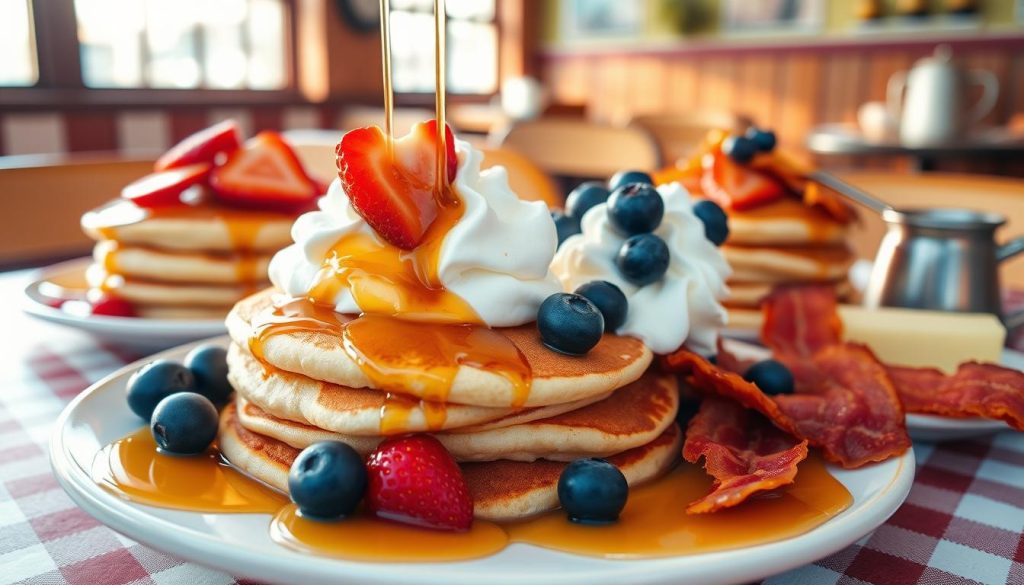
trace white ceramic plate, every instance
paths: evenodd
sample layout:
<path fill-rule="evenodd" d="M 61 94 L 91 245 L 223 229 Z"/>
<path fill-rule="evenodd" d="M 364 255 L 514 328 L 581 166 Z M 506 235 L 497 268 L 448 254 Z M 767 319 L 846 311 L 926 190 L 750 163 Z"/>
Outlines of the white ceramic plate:
<path fill-rule="evenodd" d="M 24 290 L 23 309 L 29 315 L 47 321 L 80 329 L 116 344 L 139 350 L 159 350 L 195 340 L 223 334 L 226 329 L 222 319 L 164 319 L 132 318 L 81 314 L 53 307 L 47 304 L 45 289 L 48 283 L 73 283 L 84 282 L 84 272 L 91 262 L 91 258 L 81 258 L 53 265 L 42 270 Z"/>
<path fill-rule="evenodd" d="M 827 523 L 797 538 L 738 550 L 644 561 L 612 561 L 555 552 L 523 544 L 513 544 L 494 556 L 467 562 L 427 564 L 380 564 L 353 562 L 301 554 L 273 543 L 268 536 L 269 515 L 205 514 L 170 510 L 126 502 L 97 487 L 87 472 L 96 453 L 105 445 L 139 427 L 139 420 L 125 406 L 125 383 L 130 373 L 152 357 L 116 372 L 86 390 L 71 403 L 59 418 L 50 445 L 51 462 L 58 480 L 79 506 L 108 526 L 155 549 L 240 576 L 277 583 L 424 584 L 458 585 L 544 583 L 595 585 L 700 583 L 710 585 L 753 581 L 803 565 L 844 548 L 880 525 L 902 504 L 911 487 L 915 465 L 912 450 L 899 458 L 851 471 L 829 468 L 854 496 L 854 505 Z M 163 352 L 159 357 L 181 359 L 191 345 Z"/>
<path fill-rule="evenodd" d="M 964 418 L 954 418 L 922 414 L 906 414 L 906 422 L 908 431 L 912 439 L 920 441 L 939 442 L 985 436 L 1012 429 L 1002 421 L 976 417 Z M 744 338 L 736 337 L 726 341 L 727 348 L 742 357 L 752 359 L 767 359 L 771 354 L 762 346 L 753 344 Z M 1024 368 L 1024 353 L 1009 349 L 1004 349 L 1001 360 L 1002 365 L 1020 370 Z"/>

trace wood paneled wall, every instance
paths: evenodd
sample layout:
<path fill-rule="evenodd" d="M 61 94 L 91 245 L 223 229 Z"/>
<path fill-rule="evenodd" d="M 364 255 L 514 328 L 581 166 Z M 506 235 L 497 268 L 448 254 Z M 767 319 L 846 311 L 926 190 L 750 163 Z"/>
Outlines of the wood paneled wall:
<path fill-rule="evenodd" d="M 776 129 L 784 146 L 801 150 L 806 133 L 816 124 L 832 122 L 855 122 L 857 108 L 866 101 L 885 99 L 887 81 L 893 73 L 909 68 L 916 60 L 933 52 L 935 43 L 915 42 L 893 43 L 840 43 L 732 48 L 714 47 L 654 51 L 598 52 L 547 51 L 543 53 L 542 75 L 555 102 L 583 105 L 593 119 L 621 124 L 636 114 L 709 110 L 725 110 L 751 116 L 757 123 Z M 956 58 L 968 66 L 992 70 L 1000 79 L 1002 88 L 997 106 L 985 122 L 999 124 L 1024 111 L 1024 34 L 1004 39 L 992 38 L 953 43 Z M 879 166 L 882 161 L 856 161 L 858 166 Z M 842 166 L 851 160 L 831 161 Z"/>

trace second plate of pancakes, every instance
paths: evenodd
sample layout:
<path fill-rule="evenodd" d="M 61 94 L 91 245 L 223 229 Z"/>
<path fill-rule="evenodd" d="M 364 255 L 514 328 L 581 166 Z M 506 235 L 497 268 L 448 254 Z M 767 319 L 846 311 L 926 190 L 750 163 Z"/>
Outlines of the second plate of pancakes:
<path fill-rule="evenodd" d="M 829 466 L 830 472 L 849 490 L 854 500 L 851 507 L 817 528 L 799 536 L 762 545 L 714 553 L 645 560 L 613 560 L 562 553 L 525 544 L 513 544 L 495 555 L 471 561 L 438 563 L 368 563 L 300 553 L 274 543 L 268 533 L 269 516 L 262 514 L 203 514 L 154 507 L 125 501 L 98 486 L 87 472 L 101 447 L 138 428 L 139 420 L 128 409 L 124 399 L 125 384 L 130 375 L 144 363 L 159 358 L 180 360 L 194 345 L 169 350 L 125 368 L 100 381 L 77 397 L 58 420 L 51 443 L 51 459 L 57 478 L 79 506 L 115 530 L 160 551 L 262 582 L 291 583 L 323 583 L 343 581 L 354 584 L 408 583 L 413 584 L 515 584 L 530 582 L 597 585 L 635 582 L 639 578 L 650 584 L 698 582 L 712 585 L 753 581 L 804 565 L 846 547 L 884 522 L 903 502 L 913 481 L 914 458 L 911 450 L 899 458 L 851 471 Z M 224 338 L 216 341 L 228 346 Z"/>
<path fill-rule="evenodd" d="M 79 289 L 83 297 L 85 293 L 85 273 L 92 262 L 92 258 L 81 258 L 53 265 L 39 271 L 25 287 L 22 308 L 29 315 L 50 322 L 79 329 L 115 344 L 141 351 L 153 351 L 175 346 L 195 340 L 223 334 L 226 330 L 223 316 L 181 317 L 119 317 L 89 314 L 68 309 L 56 308 L 49 303 L 54 299 L 48 289 L 58 286 L 70 289 Z"/>

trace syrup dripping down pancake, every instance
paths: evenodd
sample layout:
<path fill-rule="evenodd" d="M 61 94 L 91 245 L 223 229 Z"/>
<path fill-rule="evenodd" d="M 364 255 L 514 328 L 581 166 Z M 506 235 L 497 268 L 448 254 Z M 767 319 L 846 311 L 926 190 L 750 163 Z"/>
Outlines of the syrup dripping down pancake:
<path fill-rule="evenodd" d="M 333 433 L 350 437 L 375 437 L 381 435 L 382 416 L 388 415 L 388 409 L 402 409 L 400 425 L 394 432 L 440 431 L 469 427 L 480 429 L 498 428 L 545 418 L 582 407 L 604 397 L 596 396 L 586 400 L 557 405 L 522 409 L 471 406 L 458 404 L 430 405 L 415 399 L 392 395 L 371 388 L 354 388 L 318 381 L 296 373 L 266 368 L 237 344 L 232 344 L 228 351 L 229 380 L 238 393 L 255 407 L 277 420 L 305 425 L 322 433 Z"/>
<path fill-rule="evenodd" d="M 496 371 L 461 365 L 446 392 L 445 402 L 495 407 L 522 406 L 540 406 L 572 402 L 606 394 L 639 378 L 653 359 L 651 351 L 638 339 L 606 334 L 600 343 L 585 356 L 576 357 L 560 354 L 544 347 L 533 323 L 517 327 L 494 330 L 514 346 L 530 370 L 532 382 L 527 396 L 517 396 L 518 388 L 507 378 Z M 343 345 L 346 341 L 340 333 L 330 331 L 300 332 L 276 334 L 261 342 L 262 359 L 273 367 L 301 374 L 311 378 L 350 387 L 369 387 L 372 382 L 357 362 L 349 356 Z M 248 347 L 253 331 L 253 321 L 272 308 L 275 290 L 269 289 L 238 302 L 227 318 L 228 332 L 236 344 Z"/>
<path fill-rule="evenodd" d="M 617 391 L 602 401 L 565 413 L 534 421 L 495 429 L 460 432 L 444 432 L 434 434 L 455 458 L 460 462 L 501 460 L 532 461 L 539 459 L 569 461 L 583 457 L 605 457 L 643 445 L 655 439 L 673 423 L 678 405 L 678 391 L 673 377 L 650 371 L 639 380 Z M 247 430 L 271 437 L 300 449 L 320 441 L 335 440 L 346 442 L 366 456 L 384 437 L 352 436 L 329 432 L 311 425 L 277 418 L 240 398 L 237 406 L 240 423 Z"/>
<path fill-rule="evenodd" d="M 176 251 L 229 252 L 243 250 L 260 251 L 271 254 L 291 243 L 290 230 L 297 214 L 226 208 L 209 205 L 179 206 L 157 209 L 147 209 L 139 207 L 127 200 L 118 199 L 84 214 L 81 223 L 86 234 L 95 240 L 114 240 L 124 244 L 152 247 Z"/>
<path fill-rule="evenodd" d="M 552 461 L 521 462 L 501 461 L 462 464 L 461 468 L 474 501 L 474 513 L 477 518 L 498 521 L 523 519 L 558 507 L 557 486 L 558 479 L 566 464 Z M 236 407 L 233 403 L 222 411 L 218 441 L 221 451 L 231 463 L 251 476 L 283 492 L 287 492 L 287 477 L 289 469 L 299 450 L 275 439 L 246 430 L 239 422 Z M 655 479 L 669 470 L 678 462 L 682 435 L 673 423 L 665 432 L 646 445 L 613 456 L 608 459 L 620 468 L 632 486 Z"/>
<path fill-rule="evenodd" d="M 170 252 L 160 249 L 120 244 L 110 240 L 104 240 L 94 247 L 93 257 L 96 264 L 103 267 L 107 273 L 143 280 L 190 284 L 211 284 L 215 285 L 265 283 L 271 254 L 242 252 L 238 254 L 195 252 Z"/>

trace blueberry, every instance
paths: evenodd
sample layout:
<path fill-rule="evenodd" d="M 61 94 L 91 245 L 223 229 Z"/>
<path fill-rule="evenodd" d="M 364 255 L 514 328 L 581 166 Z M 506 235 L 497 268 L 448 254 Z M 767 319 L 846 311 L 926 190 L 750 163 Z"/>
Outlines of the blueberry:
<path fill-rule="evenodd" d="M 750 139 L 755 145 L 757 149 L 763 152 L 770 152 L 775 148 L 777 141 L 775 133 L 770 130 L 766 130 L 755 127 L 750 127 L 745 134 L 746 138 Z"/>
<path fill-rule="evenodd" d="M 736 162 L 743 164 L 748 163 L 752 160 L 758 149 L 756 144 L 751 140 L 743 136 L 729 136 L 722 142 L 722 151 Z"/>
<path fill-rule="evenodd" d="M 183 364 L 192 372 L 195 382 L 196 391 L 210 399 L 215 404 L 223 404 L 227 402 L 233 392 L 233 388 L 228 381 L 227 351 L 218 345 L 201 345 L 188 353 Z"/>
<path fill-rule="evenodd" d="M 792 374 L 786 366 L 778 361 L 772 359 L 768 359 L 756 363 L 747 370 L 743 377 L 748 381 L 753 383 L 765 393 L 770 395 L 783 394 L 790 394 L 794 392 L 794 379 Z"/>
<path fill-rule="evenodd" d="M 555 211 L 551 213 L 555 224 L 558 240 L 559 248 L 565 240 L 574 235 L 581 233 L 581 227 L 579 221 L 575 218 L 564 214 L 560 211 Z"/>
<path fill-rule="evenodd" d="M 144 366 L 135 372 L 129 379 L 127 383 L 127 400 L 129 408 L 136 414 L 147 421 L 151 419 L 154 410 L 160 401 L 174 393 L 195 390 L 195 381 L 192 372 L 187 368 L 179 363 L 168 360 L 157 360 Z"/>
<path fill-rule="evenodd" d="M 288 485 L 291 499 L 299 508 L 302 514 L 313 517 L 326 519 L 350 516 L 366 492 L 368 480 L 366 467 L 362 457 L 348 444 L 338 441 L 323 441 L 314 444 L 303 450 L 293 462 L 288 475 Z"/>
<path fill-rule="evenodd" d="M 565 210 L 565 214 L 575 218 L 579 221 L 589 209 L 606 201 L 609 196 L 609 192 L 605 187 L 603 183 L 595 181 L 585 182 L 576 187 L 568 196 L 566 200 Z"/>
<path fill-rule="evenodd" d="M 650 175 L 642 171 L 631 170 L 627 171 L 619 171 L 609 180 L 608 185 L 609 190 L 613 191 L 624 186 L 635 183 L 640 183 L 649 185 L 653 185 L 654 181 Z"/>
<path fill-rule="evenodd" d="M 600 341 L 605 327 L 603 316 L 595 304 L 579 294 L 557 293 L 548 297 L 540 306 L 537 319 L 537 326 L 544 344 L 552 350 L 571 355 L 584 355 Z"/>
<path fill-rule="evenodd" d="M 588 299 L 598 308 L 604 319 L 604 331 L 613 332 L 623 325 L 626 319 L 628 308 L 628 301 L 621 289 L 612 283 L 605 281 L 593 281 L 582 285 L 574 292 Z"/>
<path fill-rule="evenodd" d="M 651 232 L 655 230 L 661 222 L 664 214 L 664 201 L 654 187 L 648 184 L 634 183 L 620 188 L 613 191 L 609 198 L 607 211 L 609 220 L 616 229 L 627 236 Z"/>
<path fill-rule="evenodd" d="M 203 452 L 212 442 L 216 436 L 218 428 L 218 411 L 209 398 L 193 392 L 178 392 L 161 400 L 153 412 L 150 428 L 157 445 L 161 450 L 178 454 L 195 454 Z"/>
<path fill-rule="evenodd" d="M 625 241 L 620 250 L 616 259 L 616 264 L 623 277 L 630 282 L 638 286 L 644 286 L 660 279 L 665 273 L 669 265 L 670 255 L 668 247 L 661 238 L 653 234 L 639 234 L 631 237 Z"/>
<path fill-rule="evenodd" d="M 694 214 L 704 223 L 705 237 L 717 246 L 721 246 L 727 239 L 729 235 L 728 218 L 726 214 L 718 204 L 709 200 L 701 200 L 694 204 L 693 209 Z"/>
<path fill-rule="evenodd" d="M 600 524 L 615 522 L 626 504 L 629 490 L 625 476 L 616 466 L 604 460 L 591 458 L 575 460 L 562 471 L 557 486 L 558 497 L 570 520 L 577 523 Z"/>

